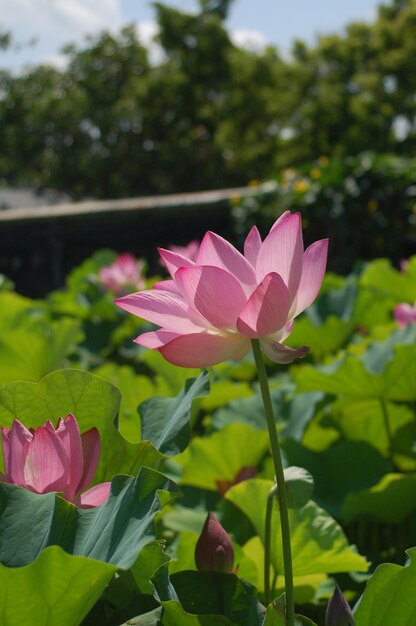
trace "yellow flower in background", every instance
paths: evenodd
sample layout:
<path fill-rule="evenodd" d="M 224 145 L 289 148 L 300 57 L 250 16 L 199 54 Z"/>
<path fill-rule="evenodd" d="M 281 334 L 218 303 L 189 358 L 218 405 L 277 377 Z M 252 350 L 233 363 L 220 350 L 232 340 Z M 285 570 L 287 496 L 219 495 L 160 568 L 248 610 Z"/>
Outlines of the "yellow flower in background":
<path fill-rule="evenodd" d="M 238 195 L 233 195 L 230 199 L 231 206 L 233 206 L 234 207 L 239 205 L 241 201 L 241 197 Z"/>
<path fill-rule="evenodd" d="M 326 167 L 324 166 L 328 165 L 329 161 L 328 157 L 323 155 L 319 157 L 318 162 L 321 167 Z"/>
<path fill-rule="evenodd" d="M 249 181 L 247 185 L 251 188 L 257 188 L 259 186 L 260 182 L 258 179 L 253 179 Z"/>
<path fill-rule="evenodd" d="M 310 183 L 306 180 L 305 179 L 301 179 L 301 180 L 296 181 L 293 186 L 294 191 L 298 193 L 302 193 L 306 192 L 309 188 L 310 187 Z"/>
<path fill-rule="evenodd" d="M 374 214 L 377 212 L 378 206 L 378 201 L 375 199 L 370 199 L 367 206 L 368 210 L 368 211 L 370 214 Z"/>
<path fill-rule="evenodd" d="M 312 179 L 316 180 L 320 178 L 321 176 L 321 170 L 318 168 L 312 168 L 309 174 Z"/>

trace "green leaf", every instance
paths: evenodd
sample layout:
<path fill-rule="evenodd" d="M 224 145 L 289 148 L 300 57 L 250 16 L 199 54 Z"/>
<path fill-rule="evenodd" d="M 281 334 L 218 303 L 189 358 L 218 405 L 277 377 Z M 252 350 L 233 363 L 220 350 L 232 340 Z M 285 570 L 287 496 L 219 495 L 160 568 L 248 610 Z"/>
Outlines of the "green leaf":
<path fill-rule="evenodd" d="M 178 601 L 171 600 L 162 603 L 163 605 L 163 614 L 160 623 L 161 626 L 235 626 L 227 617 L 220 615 L 197 615 L 187 612 Z M 157 621 L 154 625 L 159 624 Z"/>
<path fill-rule="evenodd" d="M 294 324 L 289 343 L 292 346 L 306 345 L 310 347 L 310 352 L 314 359 L 318 360 L 322 359 L 325 355 L 333 353 L 339 350 L 347 341 L 351 335 L 354 328 L 354 322 L 341 319 L 331 315 L 324 322 L 319 325 L 315 324 L 305 316 Z"/>
<path fill-rule="evenodd" d="M 416 607 L 416 597 L 414 592 L 416 585 L 416 548 L 407 549 L 408 561 L 404 567 L 393 564 L 383 564 L 378 566 L 368 583 L 363 595 L 354 611 L 354 615 L 356 626 L 411 626 L 415 623 Z"/>
<path fill-rule="evenodd" d="M 149 612 L 130 619 L 119 626 L 161 626 L 162 623 L 161 620 L 163 608 L 159 607 Z"/>
<path fill-rule="evenodd" d="M 284 609 L 276 603 L 274 602 L 268 605 L 265 618 L 262 626 L 284 626 L 286 625 Z M 294 626 L 316 626 L 316 624 L 308 618 L 295 614 Z"/>
<path fill-rule="evenodd" d="M 164 541 L 156 540 L 144 546 L 134 564 L 130 570 L 133 576 L 139 591 L 144 594 L 153 594 L 154 590 L 154 587 L 151 580 L 158 570 L 166 564 L 170 562 L 170 558 L 164 551 Z"/>
<path fill-rule="evenodd" d="M 240 576 L 255 585 L 259 593 L 264 593 L 264 557 L 265 553 L 263 545 L 260 538 L 257 535 L 252 537 L 246 542 L 242 548 L 244 559 L 242 559 L 239 571 Z M 318 594 L 318 590 L 328 579 L 327 574 L 323 573 L 296 576 L 296 574 L 293 579 L 294 587 L 294 594 L 295 604 L 302 605 L 315 601 Z M 283 572 L 277 576 L 275 583 L 275 589 L 274 593 L 284 592 L 285 584 Z M 270 575 L 273 579 L 273 568 Z"/>
<path fill-rule="evenodd" d="M 0 389 L 0 424 L 10 428 L 13 419 L 19 419 L 26 427 L 37 428 L 49 419 L 55 424 L 59 417 L 72 413 L 76 416 L 81 432 L 97 426 L 100 435 L 102 451 L 99 465 L 94 481 L 96 483 L 111 479 L 117 473 L 135 474 L 140 465 L 158 466 L 163 456 L 148 442 L 133 444 L 124 439 L 116 428 L 116 420 L 120 403 L 120 393 L 115 387 L 103 379 L 81 370 L 60 370 L 50 374 L 38 383 L 20 382 L 11 383 Z"/>
<path fill-rule="evenodd" d="M 291 382 L 282 384 L 276 389 L 271 389 L 271 395 L 274 413 L 277 421 L 282 421 L 284 435 L 300 440 L 307 425 L 315 413 L 317 403 L 325 396 L 321 392 L 305 393 L 295 393 L 295 385 Z M 212 422 L 214 428 L 219 430 L 230 423 L 237 422 L 243 422 L 260 429 L 265 428 L 264 408 L 261 395 L 258 393 L 249 397 L 231 401 L 227 406 L 215 411 Z"/>
<path fill-rule="evenodd" d="M 0 338 L 0 384 L 5 384 L 15 380 L 24 380 L 37 381 L 51 371 L 64 365 L 66 356 L 70 354 L 82 338 L 80 321 L 71 319 L 63 319 L 58 322 L 49 322 L 45 324 L 30 325 L 27 323 L 7 331 L 2 327 L 2 334 Z"/>
<path fill-rule="evenodd" d="M 234 423 L 206 438 L 195 437 L 188 448 L 188 455 L 183 468 L 181 483 L 215 491 L 218 490 L 218 481 L 233 483 L 241 469 L 249 467 L 255 469 L 267 451 L 269 446 L 267 432 L 260 430 L 256 430 L 245 424 Z"/>
<path fill-rule="evenodd" d="M 252 396 L 253 392 L 250 386 L 244 382 L 238 382 L 228 379 L 221 380 L 214 380 L 211 384 L 211 388 L 208 396 L 204 398 L 200 401 L 200 406 L 204 411 L 209 412 L 229 404 L 231 401 Z"/>
<path fill-rule="evenodd" d="M 252 585 L 232 574 L 225 574 L 217 572 L 199 572 L 191 570 L 178 572 L 172 575 L 170 579 L 184 611 L 191 613 L 197 613 L 201 615 L 221 615 L 228 618 L 234 626 L 261 626 L 263 619 L 264 609 L 257 599 L 257 591 Z M 164 600 L 161 605 L 166 606 Z"/>
<path fill-rule="evenodd" d="M 293 466 L 285 468 L 284 472 L 288 501 L 288 506 L 291 508 L 300 508 L 306 504 L 311 497 L 313 492 L 314 482 L 313 478 L 309 472 L 303 468 Z"/>
<path fill-rule="evenodd" d="M 292 368 L 293 377 L 298 384 L 299 391 L 323 391 L 330 394 L 350 396 L 359 399 L 369 399 L 373 398 L 401 401 L 411 401 L 416 400 L 416 344 L 410 345 L 398 345 L 393 348 L 391 342 L 386 342 L 384 348 L 382 360 L 385 365 L 384 369 L 375 373 L 370 370 L 381 356 L 381 349 L 377 351 L 377 360 L 375 349 L 363 354 L 361 360 L 355 356 L 351 356 L 324 367 L 298 366 Z"/>
<path fill-rule="evenodd" d="M 130 441 L 138 442 L 141 438 L 141 425 L 139 416 L 137 412 L 137 408 L 141 402 L 161 391 L 148 376 L 141 375 L 137 375 L 132 367 L 126 365 L 122 366 L 110 362 L 94 370 L 94 374 L 105 379 L 118 388 L 121 394 L 121 401 L 119 415 L 119 424 L 120 432 Z"/>
<path fill-rule="evenodd" d="M 342 508 L 342 517 L 347 523 L 356 519 L 363 518 L 367 520 L 374 520 L 388 524 L 397 524 L 403 521 L 416 507 L 416 474 L 387 474 L 381 478 L 379 483 L 369 488 L 348 495 L 344 501 Z"/>
<path fill-rule="evenodd" d="M 184 388 L 176 398 L 157 397 L 151 398 L 142 403 L 139 408 L 142 425 L 142 438 L 148 440 L 163 454 L 170 456 L 176 455 L 183 451 L 187 446 L 191 437 L 191 431 L 189 422 L 193 399 L 209 394 L 209 373 L 205 371 L 195 379 L 191 379 L 186 382 Z"/>
<path fill-rule="evenodd" d="M 109 498 L 101 506 L 85 510 L 78 509 L 54 493 L 42 494 L 35 494 L 24 488 L 16 485 L 0 484 L 0 535 L 2 539 L 0 547 L 0 562 L 11 567 L 20 567 L 33 561 L 47 545 L 59 545 L 69 553 L 93 558 L 110 563 L 122 568 L 128 568 L 132 566 L 144 545 L 155 539 L 155 534 L 153 526 L 155 514 L 176 495 L 178 491 L 175 485 L 163 475 L 148 468 L 141 468 L 136 477 L 118 476 L 113 479 Z"/>
<path fill-rule="evenodd" d="M 310 500 L 305 506 L 299 509 L 289 509 L 289 517 L 291 533 L 293 564 L 294 575 L 298 576 L 318 573 L 329 573 L 355 571 L 367 571 L 368 566 L 366 560 L 358 554 L 349 546 L 341 528 L 331 516 Z M 243 511 L 252 523 L 259 537 L 264 545 L 266 503 L 268 494 L 274 482 L 260 479 L 253 479 L 237 484 L 226 493 L 225 497 Z M 282 572 L 283 568 L 280 525 L 279 516 L 275 505 L 272 518 L 273 538 L 271 553 L 271 561 L 276 572 Z"/>
<path fill-rule="evenodd" d="M 162 611 L 163 611 L 162 607 L 159 607 L 149 612 L 130 619 L 119 626 L 161 626 L 162 622 L 161 621 Z"/>
<path fill-rule="evenodd" d="M 392 464 L 375 449 L 365 442 L 355 441 L 345 441 L 337 442 L 325 451 L 317 453 L 310 450 L 293 441 L 287 440 L 283 446 L 287 461 L 292 465 L 301 466 L 307 469 L 314 478 L 314 497 L 321 506 L 337 517 L 341 515 L 342 505 L 347 495 L 375 485 L 386 473 L 393 470 Z"/>
<path fill-rule="evenodd" d="M 360 278 L 360 285 L 379 290 L 386 296 L 390 296 L 396 303 L 405 302 L 413 303 L 416 299 L 416 286 L 414 278 L 410 273 L 405 272 L 401 272 L 392 267 L 391 262 L 387 259 L 376 259 L 367 265 Z"/>
<path fill-rule="evenodd" d="M 57 546 L 50 546 L 43 551 L 36 560 L 24 567 L 12 568 L 0 564 L 0 609 L 1 623 L 8 626 L 20 626 L 24 624 L 36 624 L 36 626 L 50 626 L 54 624 L 61 626 L 78 626 L 98 599 L 117 570 L 116 566 L 89 558 L 67 554 L 63 549 Z"/>

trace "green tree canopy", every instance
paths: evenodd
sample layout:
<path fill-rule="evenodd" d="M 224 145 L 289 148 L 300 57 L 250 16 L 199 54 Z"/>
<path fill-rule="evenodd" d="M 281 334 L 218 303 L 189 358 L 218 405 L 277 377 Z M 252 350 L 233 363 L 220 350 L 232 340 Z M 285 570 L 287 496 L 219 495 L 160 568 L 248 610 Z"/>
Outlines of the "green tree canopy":
<path fill-rule="evenodd" d="M 235 46 L 224 23 L 232 0 L 199 0 L 199 12 L 187 14 L 157 2 L 155 9 L 162 59 L 154 64 L 132 25 L 114 35 L 106 33 L 87 39 L 83 47 L 68 46 L 65 50 L 69 64 L 63 71 L 42 65 L 16 76 L 4 71 L 0 72 L 0 130 L 2 138 L 0 176 L 10 183 L 55 187 L 77 197 L 113 197 L 203 189 L 243 184 L 253 178 L 264 178 L 285 167 L 327 155 L 355 155 L 365 150 L 412 155 L 415 147 L 416 83 L 416 0 L 396 0 L 380 7 L 374 24 L 351 23 L 342 34 L 322 36 L 311 46 L 296 40 L 289 58 L 282 57 L 274 47 L 255 52 Z"/>

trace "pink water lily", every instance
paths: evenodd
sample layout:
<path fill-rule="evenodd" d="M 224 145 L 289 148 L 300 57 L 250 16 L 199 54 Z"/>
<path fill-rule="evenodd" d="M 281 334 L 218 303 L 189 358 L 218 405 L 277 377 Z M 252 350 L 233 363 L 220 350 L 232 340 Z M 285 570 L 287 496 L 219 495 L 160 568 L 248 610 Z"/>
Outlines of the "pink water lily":
<path fill-rule="evenodd" d="M 93 479 L 98 465 L 101 449 L 99 435 L 96 428 L 92 428 L 81 435 L 76 418 L 73 414 L 68 414 L 65 420 L 59 419 L 56 430 L 50 420 L 36 429 L 28 429 L 18 420 L 14 420 L 11 429 L 5 427 L 1 428 L 5 474 L 0 478 L 4 482 L 20 485 L 35 493 L 60 492 L 64 498 L 83 508 L 90 508 L 100 505 L 108 498 L 111 483 L 105 482 L 84 491 Z"/>
<path fill-rule="evenodd" d="M 124 253 L 119 255 L 113 263 L 108 266 L 102 267 L 99 271 L 99 278 L 104 288 L 117 294 L 127 293 L 133 289 L 144 289 L 146 285 L 145 280 L 142 274 L 144 269 L 144 265 L 143 261 L 138 260 L 132 255 L 128 253 Z"/>
<path fill-rule="evenodd" d="M 304 251 L 300 213 L 291 214 L 287 210 L 275 223 L 263 242 L 255 225 L 246 237 L 243 255 L 227 241 L 213 232 L 207 232 L 201 244 L 195 261 L 172 251 L 161 249 L 160 254 L 171 275 L 171 279 L 154 284 L 152 289 L 129 295 L 116 300 L 118 306 L 161 327 L 157 330 L 140 335 L 134 340 L 141 345 L 157 350 L 171 363 L 186 367 L 208 367 L 230 358 L 237 359 L 247 354 L 251 346 L 250 339 L 259 339 L 263 350 L 271 360 L 280 363 L 288 363 L 307 354 L 308 348 L 291 349 L 282 343 L 291 333 L 294 318 L 313 302 L 321 286 L 326 266 L 328 240 L 316 241 Z"/>

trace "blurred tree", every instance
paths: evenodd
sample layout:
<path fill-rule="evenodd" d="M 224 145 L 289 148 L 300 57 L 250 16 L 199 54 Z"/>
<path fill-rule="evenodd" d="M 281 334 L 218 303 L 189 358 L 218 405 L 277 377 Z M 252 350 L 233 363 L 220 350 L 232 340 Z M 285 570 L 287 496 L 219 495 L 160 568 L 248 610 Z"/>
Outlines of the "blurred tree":
<path fill-rule="evenodd" d="M 416 135 L 416 37 L 416 0 L 393 0 L 389 5 L 381 6 L 374 24 L 350 24 L 342 34 L 320 37 L 314 46 L 295 41 L 290 59 L 284 58 L 272 47 L 255 53 L 233 45 L 224 23 L 233 0 L 199 0 L 199 12 L 190 15 L 158 3 L 155 7 L 162 58 L 153 64 L 133 25 L 115 35 L 104 33 L 88 40 L 83 48 L 66 47 L 68 66 L 62 71 L 43 65 L 16 77 L 0 71 L 0 129 L 2 140 L 0 175 L 11 183 L 25 183 L 58 188 L 76 197 L 114 197 L 212 188 L 243 184 L 251 179 L 268 177 L 279 168 L 315 159 L 321 155 L 353 155 L 369 149 L 381 152 L 395 151 L 404 155 L 414 154 Z"/>
<path fill-rule="evenodd" d="M 355 23 L 348 26 L 344 34 L 320 37 L 317 45 L 308 47 L 302 42 L 296 42 L 293 48 L 293 61 L 289 62 L 292 104 L 287 120 L 290 136 L 284 144 L 285 154 L 279 159 L 282 164 L 312 159 L 321 154 L 354 154 L 369 149 L 382 152 L 391 151 L 407 154 L 413 153 L 416 137 L 415 119 L 416 109 L 416 38 L 416 0 L 394 0 L 389 6 L 381 5 L 374 24 Z"/>

